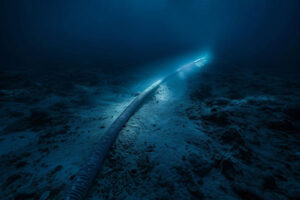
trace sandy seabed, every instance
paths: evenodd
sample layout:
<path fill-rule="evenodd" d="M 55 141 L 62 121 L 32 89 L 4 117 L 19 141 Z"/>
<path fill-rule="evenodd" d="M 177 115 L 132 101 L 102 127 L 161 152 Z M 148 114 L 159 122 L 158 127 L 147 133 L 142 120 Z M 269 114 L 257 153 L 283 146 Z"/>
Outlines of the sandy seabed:
<path fill-rule="evenodd" d="M 183 80 L 179 78 L 161 86 L 132 117 L 122 131 L 104 163 L 89 194 L 87 199 L 183 199 L 244 199 L 248 200 L 271 199 L 299 199 L 300 173 L 300 79 L 295 75 L 286 76 L 273 74 L 260 70 L 225 69 L 220 66 L 212 66 L 212 69 L 199 71 Z M 87 161 L 95 145 L 113 121 L 139 92 L 135 84 L 143 82 L 140 74 L 113 73 L 92 69 L 65 69 L 45 71 L 17 70 L 0 70 L 0 184 L 0 199 L 14 199 L 18 200 L 35 199 L 63 199 L 80 167 Z"/>

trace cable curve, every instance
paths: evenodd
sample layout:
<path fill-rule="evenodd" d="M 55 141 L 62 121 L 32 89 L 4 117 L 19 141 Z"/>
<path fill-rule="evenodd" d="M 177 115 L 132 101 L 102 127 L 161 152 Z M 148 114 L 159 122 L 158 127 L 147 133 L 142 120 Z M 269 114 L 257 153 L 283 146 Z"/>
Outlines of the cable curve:
<path fill-rule="evenodd" d="M 68 200 L 83 200 L 86 196 L 89 189 L 92 185 L 97 173 L 99 170 L 110 148 L 113 144 L 117 137 L 119 132 L 129 119 L 149 95 L 157 90 L 160 85 L 179 73 L 187 68 L 197 66 L 199 59 L 178 69 L 164 78 L 154 83 L 145 90 L 135 98 L 112 124 L 100 140 L 87 163 L 82 167 L 75 178 L 70 190 L 65 199 Z"/>

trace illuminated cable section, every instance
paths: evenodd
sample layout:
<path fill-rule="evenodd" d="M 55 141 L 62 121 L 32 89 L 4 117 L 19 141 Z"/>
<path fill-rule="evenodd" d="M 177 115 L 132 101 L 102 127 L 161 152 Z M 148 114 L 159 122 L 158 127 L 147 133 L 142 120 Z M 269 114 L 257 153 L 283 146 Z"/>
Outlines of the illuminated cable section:
<path fill-rule="evenodd" d="M 90 158 L 85 165 L 78 173 L 68 194 L 67 195 L 66 200 L 81 200 L 85 198 L 89 189 L 92 185 L 97 173 L 99 170 L 110 148 L 113 144 L 122 128 L 139 107 L 149 95 L 156 91 L 161 84 L 167 81 L 180 73 L 185 71 L 196 67 L 198 68 L 204 66 L 207 62 L 207 57 L 202 57 L 184 66 L 179 68 L 174 72 L 168 75 L 162 79 L 157 81 L 147 88 L 132 101 L 114 122 L 101 138 L 99 142 L 93 152 Z"/>

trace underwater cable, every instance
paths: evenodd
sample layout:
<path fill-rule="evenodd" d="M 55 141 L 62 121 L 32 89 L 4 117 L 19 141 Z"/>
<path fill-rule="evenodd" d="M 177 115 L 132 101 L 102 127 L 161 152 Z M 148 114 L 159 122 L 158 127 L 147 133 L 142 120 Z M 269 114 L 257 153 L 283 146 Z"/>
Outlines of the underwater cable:
<path fill-rule="evenodd" d="M 117 137 L 119 132 L 129 119 L 149 95 L 157 90 L 160 85 L 178 74 L 192 68 L 196 67 L 200 67 L 204 65 L 208 60 L 204 57 L 196 60 L 178 69 L 174 72 L 170 74 L 162 79 L 157 81 L 147 88 L 132 101 L 120 115 L 112 124 L 100 140 L 93 152 L 90 158 L 84 166 L 80 170 L 74 180 L 72 187 L 67 195 L 66 200 L 81 200 L 85 198 L 89 189 L 92 185 L 97 173 L 101 166 L 110 148 L 113 144 Z"/>

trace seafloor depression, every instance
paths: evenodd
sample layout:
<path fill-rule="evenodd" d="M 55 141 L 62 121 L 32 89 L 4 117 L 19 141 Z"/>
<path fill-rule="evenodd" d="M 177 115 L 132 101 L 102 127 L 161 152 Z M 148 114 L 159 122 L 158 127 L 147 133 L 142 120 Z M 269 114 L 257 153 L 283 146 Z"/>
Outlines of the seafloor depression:
<path fill-rule="evenodd" d="M 300 157 L 299 143 L 300 119 L 300 78 L 297 74 L 284 76 L 266 70 L 248 69 L 233 67 L 228 68 L 219 63 L 211 65 L 183 79 L 177 78 L 161 86 L 132 117 L 120 133 L 96 179 L 88 195 L 88 199 L 249 199 L 299 199 Z M 0 188 L 0 199 L 63 199 L 70 188 L 71 183 L 79 169 L 87 161 L 94 146 L 113 121 L 144 86 L 136 85 L 145 81 L 146 74 L 112 72 L 99 69 L 72 68 L 64 69 L 36 71 L 24 70 L 1 70 L 0 75 L 0 119 L 1 123 L 0 138 Z"/>

